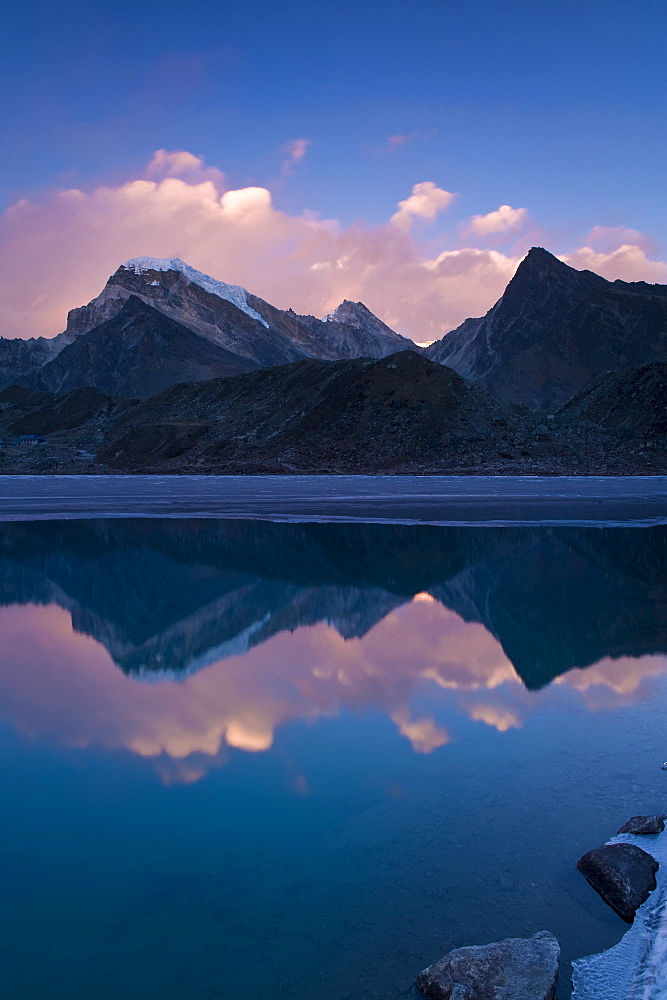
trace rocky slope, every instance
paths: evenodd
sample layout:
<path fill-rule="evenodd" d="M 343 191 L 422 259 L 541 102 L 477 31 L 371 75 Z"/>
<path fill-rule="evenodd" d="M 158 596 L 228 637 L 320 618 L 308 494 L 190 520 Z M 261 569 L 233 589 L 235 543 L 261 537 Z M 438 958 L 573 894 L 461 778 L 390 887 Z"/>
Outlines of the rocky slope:
<path fill-rule="evenodd" d="M 58 394 L 89 386 L 109 395 L 120 395 L 145 399 L 178 382 L 203 380 L 247 372 L 257 367 L 254 362 L 239 356 L 204 338 L 150 306 L 137 296 L 131 295 L 113 317 L 86 333 L 81 334 L 61 350 L 55 358 L 33 373 L 21 378 L 21 384 L 39 390 Z"/>
<path fill-rule="evenodd" d="M 338 473 L 652 475 L 667 473 L 667 436 L 664 400 L 667 396 L 667 365 L 650 365 L 603 377 L 550 418 L 524 408 L 504 406 L 484 390 L 445 367 L 412 352 L 400 352 L 382 360 L 360 359 L 333 362 L 310 360 L 255 370 L 243 375 L 175 385 L 141 403 L 113 396 L 113 406 L 104 403 L 112 394 L 82 388 L 63 397 L 16 386 L 0 392 L 0 429 L 4 440 L 20 433 L 44 434 L 47 443 L 37 448 L 3 446 L 0 456 L 3 472 L 24 474 L 94 472 L 241 474 L 270 473 Z"/>
<path fill-rule="evenodd" d="M 198 471 L 336 471 L 342 468 L 352 472 L 392 471 L 398 466 L 418 471 L 470 467 L 510 446 L 521 420 L 482 390 L 465 381 L 454 372 L 408 351 L 375 361 L 366 359 L 332 362 L 310 360 L 261 370 L 247 375 L 204 383 L 176 386 L 142 404 L 114 426 L 100 460 L 114 470 L 135 471 L 190 469 Z"/>
<path fill-rule="evenodd" d="M 50 340 L 44 337 L 25 339 L 18 338 L 12 339 L 0 338 L 0 389 L 14 383 L 17 378 L 30 374 L 51 360 L 65 344 L 65 339 L 62 334 Z"/>
<path fill-rule="evenodd" d="M 428 357 L 452 368 L 488 390 L 505 403 L 521 403 L 533 408 L 553 412 L 602 373 L 654 362 L 667 362 L 667 286 L 617 281 L 611 282 L 589 271 L 576 271 L 541 248 L 533 248 L 519 266 L 502 297 L 482 319 L 470 319 L 425 350 Z"/>
<path fill-rule="evenodd" d="M 664 441 L 667 447 L 667 363 L 659 364 L 655 363 L 620 372 L 609 372 L 599 377 L 565 405 L 559 413 L 559 421 L 564 427 L 584 423 L 615 432 L 621 440 L 632 440 L 643 448 L 645 442 Z"/>
<path fill-rule="evenodd" d="M 60 396 L 15 385 L 0 391 L 0 432 L 5 439 L 25 435 L 47 436 L 78 429 L 93 422 L 100 429 L 122 415 L 139 401 L 119 398 L 111 398 L 90 387 L 79 388 Z"/>

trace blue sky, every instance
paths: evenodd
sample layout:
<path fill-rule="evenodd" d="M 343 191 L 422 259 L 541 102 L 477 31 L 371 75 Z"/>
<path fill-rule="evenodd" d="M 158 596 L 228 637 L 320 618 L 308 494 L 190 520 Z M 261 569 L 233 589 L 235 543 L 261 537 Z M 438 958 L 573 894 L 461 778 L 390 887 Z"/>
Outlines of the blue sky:
<path fill-rule="evenodd" d="M 369 228 L 383 225 L 416 183 L 427 181 L 457 195 L 450 207 L 412 235 L 432 252 L 457 245 L 465 220 L 506 205 L 527 210 L 534 234 L 560 254 L 574 253 L 593 226 L 638 230 L 650 259 L 665 258 L 667 213 L 664 189 L 666 150 L 664 60 L 667 14 L 663 1 L 539 0 L 361 0 L 323 5 L 300 2 L 157 2 L 105 4 L 38 0 L 30 5 L 5 0 L 3 33 L 0 197 L 5 208 L 23 197 L 39 203 L 57 189 L 118 185 L 142 175 L 155 150 L 186 150 L 225 173 L 225 186 L 269 188 L 275 208 L 294 216 L 308 210 L 348 227 L 356 222 Z M 285 170 L 286 146 L 299 138 L 308 141 L 303 158 Z"/>

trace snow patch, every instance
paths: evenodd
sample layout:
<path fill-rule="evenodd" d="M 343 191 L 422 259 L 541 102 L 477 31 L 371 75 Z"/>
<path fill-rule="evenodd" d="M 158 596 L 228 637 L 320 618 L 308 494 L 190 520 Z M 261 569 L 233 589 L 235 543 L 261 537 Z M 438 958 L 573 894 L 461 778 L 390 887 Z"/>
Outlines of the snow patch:
<path fill-rule="evenodd" d="M 269 325 L 263 317 L 249 306 L 247 300 L 248 291 L 241 286 L 228 284 L 213 278 L 197 270 L 178 258 L 168 258 L 136 257 L 125 262 L 121 267 L 141 275 L 144 271 L 176 271 L 182 273 L 191 282 L 198 285 L 205 290 L 231 303 L 247 315 L 258 321 L 268 329 Z M 158 285 L 159 281 L 152 281 L 151 285 Z"/>
<path fill-rule="evenodd" d="M 618 835 L 608 843 L 626 842 L 635 844 L 654 857 L 661 865 L 656 877 L 657 887 L 637 912 L 634 923 L 618 944 L 605 952 L 583 958 L 573 963 L 574 1000 L 663 1000 L 667 995 L 667 831 L 657 836 Z"/>

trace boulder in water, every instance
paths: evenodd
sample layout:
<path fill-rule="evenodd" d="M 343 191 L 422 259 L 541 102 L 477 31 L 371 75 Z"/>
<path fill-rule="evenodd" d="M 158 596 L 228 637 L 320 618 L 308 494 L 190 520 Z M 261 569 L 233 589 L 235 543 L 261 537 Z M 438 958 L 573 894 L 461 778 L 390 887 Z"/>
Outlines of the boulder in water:
<path fill-rule="evenodd" d="M 549 931 L 542 931 L 529 938 L 510 938 L 486 945 L 465 947 L 454 950 L 426 969 L 416 978 L 415 985 L 431 1000 L 496 1000 L 501 996 L 506 1000 L 554 1000 L 557 981 L 560 950 L 557 939 Z"/>
<path fill-rule="evenodd" d="M 667 816 L 663 815 L 648 815 L 631 817 L 625 824 L 621 826 L 617 832 L 618 834 L 629 833 L 639 835 L 655 834 L 663 832 L 665 828 L 665 820 Z"/>
<path fill-rule="evenodd" d="M 655 874 L 659 868 L 659 863 L 649 854 L 633 844 L 625 843 L 612 843 L 592 850 L 581 857 L 577 863 L 577 868 L 602 898 L 625 922 L 632 923 L 637 910 L 656 886 Z"/>

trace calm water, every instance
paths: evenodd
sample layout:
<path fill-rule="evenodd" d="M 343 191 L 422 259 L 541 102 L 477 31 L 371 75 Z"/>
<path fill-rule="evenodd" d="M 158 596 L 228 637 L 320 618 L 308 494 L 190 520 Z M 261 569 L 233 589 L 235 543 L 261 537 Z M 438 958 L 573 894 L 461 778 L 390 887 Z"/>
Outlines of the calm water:
<path fill-rule="evenodd" d="M 667 628 L 667 527 L 498 527 L 301 523 L 179 517 L 11 521 L 0 524 L 0 754 L 3 993 L 9 1000 L 349 1000 L 410 998 L 413 976 L 452 947 L 549 929 L 558 936 L 565 956 L 559 997 L 568 997 L 568 960 L 612 946 L 627 929 L 573 868 L 581 853 L 606 841 L 631 814 L 667 810 Z"/>

